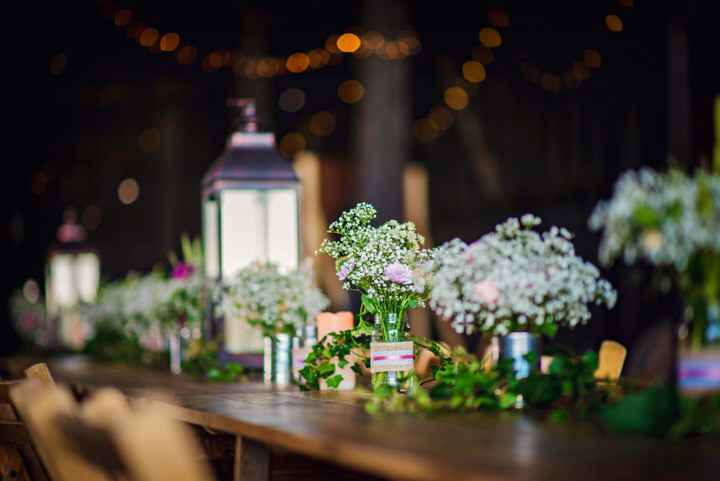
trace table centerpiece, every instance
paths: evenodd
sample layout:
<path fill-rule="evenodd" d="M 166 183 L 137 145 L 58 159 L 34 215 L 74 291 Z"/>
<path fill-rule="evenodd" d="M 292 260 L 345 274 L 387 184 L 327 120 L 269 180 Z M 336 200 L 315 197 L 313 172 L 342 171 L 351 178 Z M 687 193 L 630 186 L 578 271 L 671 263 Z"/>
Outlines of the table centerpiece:
<path fill-rule="evenodd" d="M 272 262 L 253 262 L 241 270 L 226 284 L 222 298 L 218 308 L 223 315 L 244 318 L 252 326 L 259 328 L 264 338 L 264 357 L 263 368 L 265 381 L 269 383 L 288 384 L 292 379 L 292 352 L 293 340 L 304 327 L 315 320 L 318 314 L 327 308 L 330 303 L 329 298 L 316 286 L 314 272 L 310 264 L 306 262 L 297 269 L 283 273 L 278 265 Z"/>
<path fill-rule="evenodd" d="M 677 371 L 679 387 L 689 392 L 720 388 L 720 351 L 712 346 L 720 344 L 720 177 L 717 167 L 713 173 L 699 168 L 692 174 L 680 168 L 672 166 L 663 171 L 647 167 L 626 171 L 619 176 L 610 199 L 599 201 L 588 220 L 589 228 L 602 232 L 599 247 L 599 257 L 602 264 L 610 266 L 620 257 L 626 265 L 647 264 L 660 279 L 666 290 L 675 285 L 682 299 L 684 309 L 678 333 L 679 349 Z"/>
<path fill-rule="evenodd" d="M 412 378 L 414 347 L 407 318 L 408 309 L 423 306 L 431 287 L 431 275 L 429 268 L 435 250 L 421 248 L 425 241 L 412 222 L 401 223 L 393 219 L 376 228 L 369 223 L 376 217 L 377 211 L 371 204 L 360 202 L 352 209 L 342 213 L 339 219 L 330 224 L 327 232 L 340 237 L 335 240 L 325 239 L 317 251 L 331 256 L 335 261 L 338 277 L 345 289 L 361 293 L 360 329 L 369 324 L 368 317 L 373 318 L 371 335 L 370 358 L 371 384 L 374 389 L 384 386 L 405 390 Z"/>
<path fill-rule="evenodd" d="M 573 236 L 566 228 L 553 226 L 541 235 L 532 229 L 541 223 L 541 218 L 527 213 L 519 219 L 512 217 L 497 225 L 494 231 L 484 235 L 469 245 L 457 238 L 443 244 L 437 256 L 434 286 L 430 294 L 429 306 L 441 319 L 451 322 L 455 332 L 470 334 L 478 332 L 488 336 L 499 336 L 499 358 L 511 357 L 518 377 L 526 376 L 531 368 L 524 357 L 530 350 L 540 354 L 540 336 L 544 335 L 552 339 L 560 326 L 571 328 L 587 322 L 592 316 L 587 305 L 594 303 L 612 308 L 616 301 L 616 293 L 608 281 L 600 277 L 598 268 L 576 255 L 572 240 Z"/>

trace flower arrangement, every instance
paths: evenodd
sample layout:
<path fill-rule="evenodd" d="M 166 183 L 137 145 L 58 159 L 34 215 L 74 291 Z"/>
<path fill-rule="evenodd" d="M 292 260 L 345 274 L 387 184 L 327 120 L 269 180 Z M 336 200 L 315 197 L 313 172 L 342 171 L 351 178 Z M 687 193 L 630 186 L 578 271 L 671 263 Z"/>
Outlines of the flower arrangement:
<path fill-rule="evenodd" d="M 329 306 L 330 302 L 326 295 L 315 285 L 313 272 L 309 264 L 304 264 L 298 269 L 285 273 L 281 272 L 279 266 L 271 262 L 266 263 L 254 262 L 239 271 L 226 287 L 226 292 L 219 307 L 223 314 L 246 319 L 251 326 L 260 326 L 265 336 L 273 336 L 280 333 L 294 335 L 309 322 Z"/>
<path fill-rule="evenodd" d="M 392 313 L 402 317 L 408 308 L 423 307 L 431 288 L 430 262 L 434 256 L 434 250 L 421 248 L 425 240 L 417 231 L 413 222 L 400 223 L 393 219 L 378 227 L 369 225 L 378 213 L 371 204 L 361 202 L 354 208 L 343 213 L 338 220 L 330 224 L 327 232 L 341 236 L 336 240 L 325 239 L 316 253 L 326 253 L 335 260 L 338 279 L 343 282 L 343 289 L 361 292 L 363 311 L 371 314 Z"/>
<path fill-rule="evenodd" d="M 663 171 L 644 167 L 637 170 L 625 171 L 616 181 L 612 197 L 598 202 L 588 221 L 590 229 L 602 232 L 599 248 L 599 257 L 602 264 L 609 266 L 619 257 L 627 264 L 645 262 L 674 281 L 686 303 L 685 316 L 690 332 L 689 341 L 692 349 L 697 349 L 708 342 L 720 339 L 720 227 L 720 175 L 698 169 L 693 176 L 676 167 Z"/>
<path fill-rule="evenodd" d="M 477 330 L 493 335 L 504 335 L 514 331 L 527 331 L 534 334 L 545 334 L 552 338 L 560 326 L 574 327 L 587 322 L 591 316 L 588 303 L 605 304 L 611 309 L 616 301 L 616 293 L 608 281 L 601 278 L 597 268 L 576 255 L 572 241 L 573 235 L 566 229 L 553 226 L 541 235 L 532 229 L 541 223 L 541 219 L 530 213 L 519 218 L 510 218 L 490 232 L 469 245 L 456 238 L 442 245 L 436 261 L 435 285 L 430 294 L 429 305 L 437 315 L 450 321 L 456 332 L 470 334 Z"/>

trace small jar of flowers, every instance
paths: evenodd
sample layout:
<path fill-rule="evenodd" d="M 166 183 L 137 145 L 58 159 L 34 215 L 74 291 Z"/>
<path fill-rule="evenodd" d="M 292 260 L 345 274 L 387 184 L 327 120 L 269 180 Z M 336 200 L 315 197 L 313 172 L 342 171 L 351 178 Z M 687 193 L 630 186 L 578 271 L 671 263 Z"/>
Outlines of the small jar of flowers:
<path fill-rule="evenodd" d="M 431 287 L 429 269 L 434 250 L 421 248 L 424 240 L 412 222 L 401 223 L 391 220 L 378 227 L 371 226 L 370 222 L 376 217 L 377 211 L 371 204 L 361 202 L 354 208 L 342 213 L 339 219 L 329 225 L 328 232 L 340 237 L 336 240 L 325 239 L 317 252 L 327 254 L 335 260 L 338 278 L 343 282 L 343 289 L 361 292 L 360 328 L 365 325 L 367 314 L 373 316 L 372 339 L 370 353 L 371 384 L 374 390 L 384 386 L 404 390 L 408 388 L 411 377 L 410 372 L 413 368 L 414 348 L 407 319 L 407 309 L 423 306 Z"/>
<path fill-rule="evenodd" d="M 519 219 L 513 217 L 496 226 L 495 230 L 468 245 L 459 239 L 454 239 L 442 245 L 437 256 L 434 286 L 430 294 L 429 306 L 440 318 L 450 322 L 456 332 L 470 334 L 478 331 L 489 336 L 495 335 L 500 338 L 501 358 L 504 338 L 527 347 L 512 357 L 519 378 L 529 369 L 522 357 L 528 350 L 539 350 L 539 335 L 554 337 L 559 327 L 564 326 L 571 328 L 587 322 L 591 316 L 588 305 L 592 303 L 613 307 L 616 301 L 616 293 L 608 281 L 600 277 L 599 270 L 592 264 L 583 260 L 576 254 L 571 240 L 573 236 L 567 229 L 552 226 L 549 231 L 540 234 L 532 229 L 541 223 L 541 218 L 528 213 Z"/>

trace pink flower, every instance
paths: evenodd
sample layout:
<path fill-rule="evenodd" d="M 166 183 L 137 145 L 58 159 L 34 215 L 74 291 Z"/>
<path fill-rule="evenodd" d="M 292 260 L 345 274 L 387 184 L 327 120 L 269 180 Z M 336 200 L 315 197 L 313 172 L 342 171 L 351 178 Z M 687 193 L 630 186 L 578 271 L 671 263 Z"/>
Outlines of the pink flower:
<path fill-rule="evenodd" d="M 193 266 L 185 261 L 181 261 L 174 267 L 171 274 L 172 278 L 177 279 L 187 279 L 193 274 L 194 270 Z"/>
<path fill-rule="evenodd" d="M 395 282 L 400 284 L 407 285 L 412 283 L 412 273 L 410 268 L 406 265 L 401 263 L 396 262 L 390 264 L 385 268 L 384 273 L 392 282 Z"/>
<path fill-rule="evenodd" d="M 483 279 L 477 283 L 474 287 L 472 292 L 473 296 L 479 299 L 486 304 L 495 304 L 498 300 L 500 294 L 500 290 L 494 282 L 488 279 Z"/>
<path fill-rule="evenodd" d="M 347 278 L 351 271 L 354 266 L 354 262 L 347 262 L 342 265 L 340 269 L 337 273 L 339 280 L 343 281 Z"/>

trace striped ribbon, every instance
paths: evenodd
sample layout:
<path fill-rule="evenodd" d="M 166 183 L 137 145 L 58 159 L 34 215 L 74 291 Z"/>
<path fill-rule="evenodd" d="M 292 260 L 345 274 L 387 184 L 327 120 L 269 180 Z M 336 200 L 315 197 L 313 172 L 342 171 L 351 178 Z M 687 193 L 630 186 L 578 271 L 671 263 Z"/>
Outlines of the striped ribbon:
<path fill-rule="evenodd" d="M 414 356 L 413 351 L 413 341 L 404 341 L 402 342 L 375 342 L 371 343 L 371 373 L 390 371 L 406 371 L 412 369 Z"/>

